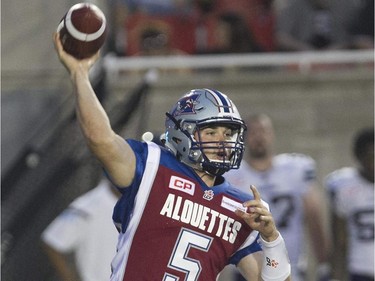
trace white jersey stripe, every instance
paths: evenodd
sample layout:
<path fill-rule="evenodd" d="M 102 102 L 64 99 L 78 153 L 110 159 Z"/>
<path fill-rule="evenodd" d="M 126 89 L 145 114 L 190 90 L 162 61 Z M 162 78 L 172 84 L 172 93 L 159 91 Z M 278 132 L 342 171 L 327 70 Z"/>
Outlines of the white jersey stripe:
<path fill-rule="evenodd" d="M 144 175 L 148 175 L 145 177 L 143 177 L 136 197 L 135 199 L 134 212 L 125 233 L 120 233 L 119 237 L 118 246 L 119 252 L 116 256 L 112 263 L 113 273 L 110 280 L 115 281 L 122 280 L 124 275 L 128 259 L 128 257 L 134 236 L 137 229 L 147 202 L 156 174 L 158 170 L 160 159 L 160 147 L 152 142 L 148 142 L 148 155 Z M 120 257 L 117 260 L 116 257 Z"/>

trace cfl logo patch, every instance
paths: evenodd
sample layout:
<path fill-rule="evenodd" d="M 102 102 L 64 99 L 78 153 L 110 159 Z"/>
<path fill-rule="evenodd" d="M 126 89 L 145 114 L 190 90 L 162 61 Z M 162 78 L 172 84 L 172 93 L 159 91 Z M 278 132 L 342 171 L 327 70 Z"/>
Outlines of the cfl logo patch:
<path fill-rule="evenodd" d="M 169 188 L 177 190 L 193 195 L 195 190 L 195 183 L 193 182 L 180 177 L 175 176 L 171 176 L 169 184 Z"/>
<path fill-rule="evenodd" d="M 272 260 L 268 257 L 266 257 L 266 263 L 267 261 L 266 265 L 271 267 L 273 268 L 277 268 L 278 264 L 279 264 L 276 260 L 272 259 Z"/>

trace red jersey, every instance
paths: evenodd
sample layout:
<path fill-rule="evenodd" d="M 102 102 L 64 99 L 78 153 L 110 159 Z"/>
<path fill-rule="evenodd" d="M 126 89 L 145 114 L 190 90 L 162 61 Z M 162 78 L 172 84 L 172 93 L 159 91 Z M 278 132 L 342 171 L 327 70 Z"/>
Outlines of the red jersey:
<path fill-rule="evenodd" d="M 243 209 L 242 203 L 251 199 L 251 196 L 231 187 L 222 177 L 218 177 L 220 183 L 212 187 L 208 187 L 196 174 L 190 167 L 178 161 L 173 154 L 153 143 L 143 143 L 135 141 L 128 141 L 136 155 L 137 161 L 135 178 L 131 186 L 123 189 L 123 196 L 116 205 L 113 216 L 114 221 L 120 232 L 117 253 L 112 263 L 112 281 L 162 280 L 168 281 L 177 280 L 187 280 L 204 281 L 215 280 L 220 271 L 229 263 L 237 264 L 244 256 L 261 250 L 258 240 L 259 233 L 253 230 L 241 219 L 233 211 L 238 208 Z"/>

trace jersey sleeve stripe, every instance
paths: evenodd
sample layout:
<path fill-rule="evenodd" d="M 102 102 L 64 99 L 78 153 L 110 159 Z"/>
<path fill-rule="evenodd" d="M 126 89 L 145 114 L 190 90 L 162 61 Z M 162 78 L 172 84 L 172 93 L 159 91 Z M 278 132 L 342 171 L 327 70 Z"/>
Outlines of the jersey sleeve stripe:
<path fill-rule="evenodd" d="M 114 259 L 112 265 L 113 270 L 114 274 L 113 273 L 110 280 L 122 280 L 125 271 L 131 244 L 140 221 L 147 202 L 152 185 L 158 170 L 160 159 L 160 147 L 154 143 L 150 142 L 148 144 L 148 152 L 147 161 L 144 174 L 148 176 L 143 176 L 137 195 L 135 199 L 134 213 L 125 233 L 120 235 L 119 240 L 119 245 L 123 245 L 118 247 L 122 253 L 115 256 L 123 258 L 119 260 Z"/>

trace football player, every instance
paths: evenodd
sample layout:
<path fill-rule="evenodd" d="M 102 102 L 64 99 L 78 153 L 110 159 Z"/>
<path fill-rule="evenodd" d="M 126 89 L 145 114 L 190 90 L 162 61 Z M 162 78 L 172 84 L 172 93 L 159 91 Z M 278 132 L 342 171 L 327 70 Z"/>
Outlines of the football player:
<path fill-rule="evenodd" d="M 291 269 L 284 241 L 276 226 L 266 203 L 262 201 L 259 193 L 255 187 L 251 186 L 252 193 L 243 193 L 234 188 L 222 177 L 223 173 L 239 166 L 243 152 L 243 137 L 246 127 L 232 101 L 225 95 L 218 91 L 206 89 L 193 90 L 179 99 L 166 116 L 165 149 L 153 143 L 146 143 L 128 139 L 126 141 L 112 130 L 108 117 L 95 95 L 89 80 L 89 70 L 100 54 L 84 60 L 77 60 L 63 51 L 58 34 L 54 34 L 54 41 L 60 60 L 68 69 L 75 88 L 77 115 L 88 146 L 102 164 L 113 184 L 117 186 L 122 195 L 115 207 L 113 218 L 119 233 L 117 253 L 112 262 L 111 281 L 158 280 L 172 281 L 181 280 L 214 281 L 225 266 L 230 263 L 237 264 L 246 280 L 289 280 Z"/>
<path fill-rule="evenodd" d="M 332 226 L 332 231 L 334 239 L 334 248 L 332 259 L 333 277 L 338 280 L 345 280 L 346 274 L 349 274 L 349 281 L 374 281 L 374 128 L 366 128 L 359 131 L 356 135 L 353 142 L 353 153 L 358 164 L 357 167 L 343 167 L 327 175 L 325 181 L 325 185 L 330 195 L 331 200 Z"/>
<path fill-rule="evenodd" d="M 255 114 L 248 117 L 247 122 L 246 146 L 247 152 L 239 170 L 231 170 L 226 176 L 227 180 L 247 193 L 246 182 L 250 182 L 257 186 L 263 197 L 270 205 L 277 226 L 285 240 L 292 266 L 292 280 L 305 280 L 305 275 L 308 265 L 306 264 L 308 260 L 306 244 L 311 241 L 312 250 L 319 265 L 315 273 L 317 274 L 316 280 L 321 280 L 329 277 L 329 241 L 328 232 L 325 228 L 323 210 L 327 209 L 322 190 L 317 184 L 315 172 L 315 161 L 309 156 L 298 153 L 290 153 L 274 154 L 275 135 L 271 118 L 265 114 Z M 304 235 L 306 226 L 308 235 Z"/>

